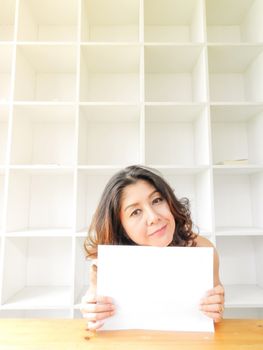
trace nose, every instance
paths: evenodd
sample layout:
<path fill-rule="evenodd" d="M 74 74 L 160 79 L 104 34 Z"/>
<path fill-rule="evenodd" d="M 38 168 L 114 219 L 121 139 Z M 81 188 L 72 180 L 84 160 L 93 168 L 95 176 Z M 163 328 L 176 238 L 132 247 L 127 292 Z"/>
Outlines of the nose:
<path fill-rule="evenodd" d="M 147 210 L 146 215 L 147 215 L 146 222 L 147 220 L 147 225 L 149 226 L 157 223 L 160 219 L 159 215 L 153 208 L 149 207 Z"/>

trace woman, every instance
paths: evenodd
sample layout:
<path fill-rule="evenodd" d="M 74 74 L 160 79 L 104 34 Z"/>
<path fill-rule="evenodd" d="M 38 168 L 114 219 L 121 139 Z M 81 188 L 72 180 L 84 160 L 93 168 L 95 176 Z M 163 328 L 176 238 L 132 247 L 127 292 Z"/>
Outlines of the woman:
<path fill-rule="evenodd" d="M 213 247 L 209 240 L 194 233 L 191 226 L 193 226 L 189 209 L 189 203 L 187 199 L 178 200 L 170 186 L 155 170 L 142 166 L 130 166 L 116 173 L 109 181 L 104 190 L 90 227 L 89 233 L 84 245 L 88 258 L 97 259 L 97 246 L 101 244 L 124 245 L 144 245 L 162 247 L 170 246 L 193 247 Z M 100 328 L 108 317 L 114 315 L 115 309 L 112 299 L 107 296 L 96 296 L 96 264 L 91 266 L 90 287 L 87 293 L 82 299 L 82 314 L 88 321 L 88 328 L 94 330 Z M 219 278 L 219 260 L 217 252 L 214 247 L 214 287 L 200 302 L 200 310 L 216 322 L 221 321 L 224 308 L 224 289 Z"/>

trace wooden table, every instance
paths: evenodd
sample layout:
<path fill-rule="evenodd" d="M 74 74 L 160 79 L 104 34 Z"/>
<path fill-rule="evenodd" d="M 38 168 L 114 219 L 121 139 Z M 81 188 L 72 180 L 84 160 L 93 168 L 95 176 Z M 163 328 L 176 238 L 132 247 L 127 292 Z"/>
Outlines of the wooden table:
<path fill-rule="evenodd" d="M 47 320 L 7 319 L 0 319 L 0 350 L 15 350 L 20 349 L 33 350 L 81 350 L 99 350 L 128 350 L 132 349 L 141 350 L 156 350 L 185 349 L 193 350 L 198 349 L 206 350 L 211 349 L 252 350 L 259 349 L 263 350 L 263 320 L 225 320 L 216 325 L 216 330 L 214 334 L 208 333 L 170 332 L 148 331 L 103 331 L 95 333 L 91 333 L 86 330 L 86 322 L 84 319 L 76 320 Z"/>

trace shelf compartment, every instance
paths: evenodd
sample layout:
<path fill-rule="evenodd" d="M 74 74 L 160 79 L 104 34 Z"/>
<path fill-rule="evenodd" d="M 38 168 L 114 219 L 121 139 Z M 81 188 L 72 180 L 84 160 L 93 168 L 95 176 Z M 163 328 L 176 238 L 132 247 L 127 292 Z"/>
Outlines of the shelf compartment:
<path fill-rule="evenodd" d="M 24 170 L 11 170 L 9 178 L 8 201 L 7 231 L 16 234 L 27 234 L 28 230 L 37 235 L 42 235 L 48 232 L 55 234 L 67 235 L 73 230 L 73 172 L 64 170 L 63 171 L 45 170 Z"/>
<path fill-rule="evenodd" d="M 57 45 L 19 45 L 17 48 L 16 69 L 15 86 L 15 100 L 18 101 L 62 101 L 75 101 L 76 93 L 76 51 L 73 46 Z"/>
<path fill-rule="evenodd" d="M 86 259 L 86 254 L 84 250 L 84 242 L 85 238 L 83 237 L 84 238 L 77 237 L 76 239 L 75 252 L 75 266 L 74 264 L 75 270 L 75 279 L 74 287 L 75 285 L 74 296 L 74 301 L 77 305 L 81 303 L 81 300 L 83 296 L 84 296 L 88 289 L 90 270 L 90 265 L 91 261 Z"/>
<path fill-rule="evenodd" d="M 103 169 L 99 170 L 78 170 L 78 179 L 77 202 L 77 232 L 82 235 L 86 236 L 89 227 L 94 213 L 98 204 L 103 191 L 106 184 L 109 180 L 119 169 Z"/>
<path fill-rule="evenodd" d="M 199 46 L 181 46 L 165 45 L 161 46 L 155 45 L 147 45 L 145 48 L 145 98 L 147 102 L 179 102 L 183 103 L 196 102 L 205 102 L 207 99 L 206 75 L 204 50 Z"/>
<path fill-rule="evenodd" d="M 140 49 L 136 46 L 118 45 L 120 46 L 99 46 L 83 45 L 81 48 L 80 75 L 80 100 L 84 102 L 96 102 L 100 101 L 111 102 L 138 102 L 140 94 L 139 73 Z"/>
<path fill-rule="evenodd" d="M 79 165 L 124 165 L 139 162 L 140 129 L 140 108 L 136 106 L 81 106 L 79 117 L 79 140 L 78 151 L 79 155 L 78 160 Z"/>
<path fill-rule="evenodd" d="M 214 187 L 215 209 L 215 215 L 216 231 L 237 231 L 239 227 L 242 230 L 249 230 L 252 234 L 263 230 L 263 219 L 261 214 L 263 209 L 263 171 L 255 173 L 247 174 L 218 173 L 214 170 Z"/>
<path fill-rule="evenodd" d="M 70 238 L 19 238 L 6 238 L 5 247 L 5 257 L 3 269 L 3 287 L 2 302 L 6 308 L 13 309 L 44 309 L 49 307 L 58 308 L 66 308 L 70 306 L 71 302 L 71 276 L 72 242 Z M 15 264 L 16 269 L 12 268 Z"/>
<path fill-rule="evenodd" d="M 0 87 L 1 85 L 0 94 L 0 103 L 4 103 L 9 101 L 11 96 L 11 80 L 12 58 L 12 47 L 8 45 L 0 45 Z"/>
<path fill-rule="evenodd" d="M 82 20 L 81 37 L 82 41 L 99 42 L 139 42 L 139 0 L 129 1 L 131 0 L 82 0 Z"/>
<path fill-rule="evenodd" d="M 263 26 L 262 19 L 263 5 L 261 0 L 223 0 L 219 1 L 215 0 L 206 0 L 207 30 L 208 42 L 218 42 L 225 43 L 230 42 L 234 43 L 251 42 L 263 42 Z"/>
<path fill-rule="evenodd" d="M 219 164 L 240 167 L 250 165 L 259 166 L 263 166 L 263 155 L 261 151 L 263 148 L 262 134 L 263 124 L 263 106 L 238 106 L 211 106 L 211 116 L 212 142 L 213 164 Z M 245 161 L 239 163 L 240 159 Z"/>
<path fill-rule="evenodd" d="M 45 164 L 61 166 L 66 166 L 73 165 L 74 161 L 75 135 L 75 117 L 76 111 L 74 107 L 68 106 L 15 106 L 14 110 L 12 143 L 11 152 L 11 164 L 28 164 L 41 165 Z"/>
<path fill-rule="evenodd" d="M 73 0 L 64 1 L 62 0 L 49 0 L 44 2 L 40 0 L 21 0 L 19 8 L 18 27 L 18 34 L 17 36 L 19 41 L 75 41 L 77 38 L 77 26 L 78 2 Z"/>
<path fill-rule="evenodd" d="M 180 0 L 157 0 L 153 2 L 152 0 L 144 0 L 144 17 L 145 29 L 144 40 L 147 42 L 192 42 L 192 43 L 204 41 L 204 32 L 203 5 L 202 1 L 198 0 L 186 0 L 188 1 Z"/>
<path fill-rule="evenodd" d="M 263 73 L 262 69 L 263 65 L 263 48 L 259 46 L 253 46 L 212 46 L 208 48 L 208 58 L 210 78 L 210 99 L 214 102 L 263 102 Z"/>
<path fill-rule="evenodd" d="M 14 0 L 0 0 L 0 6 L 1 10 L 0 15 L 0 41 L 12 41 L 14 36 L 14 27 L 15 13 L 15 9 L 16 1 Z"/>
<path fill-rule="evenodd" d="M 156 165 L 174 165 L 189 167 L 200 166 L 209 164 L 209 139 L 208 124 L 207 109 L 201 105 L 197 106 L 145 106 L 145 143 L 146 163 Z"/>
<path fill-rule="evenodd" d="M 221 280 L 226 289 L 226 306 L 234 308 L 244 307 L 245 308 L 263 308 L 263 276 L 262 272 L 263 256 L 263 237 L 218 237 L 216 245 L 220 258 Z"/>
<path fill-rule="evenodd" d="M 6 164 L 7 150 L 7 142 L 8 126 L 9 108 L 6 106 L 0 106 L 0 166 Z"/>
<path fill-rule="evenodd" d="M 163 176 L 170 185 L 174 191 L 176 197 L 180 199 L 185 197 L 189 199 L 190 203 L 191 218 L 192 218 L 194 225 L 193 230 L 197 233 L 197 227 L 201 236 L 210 236 L 212 233 L 212 213 L 211 176 L 209 170 L 200 170 L 192 174 L 186 171 L 184 174 L 181 170 L 167 168 L 167 169 L 155 167 L 156 169 L 160 171 Z"/>

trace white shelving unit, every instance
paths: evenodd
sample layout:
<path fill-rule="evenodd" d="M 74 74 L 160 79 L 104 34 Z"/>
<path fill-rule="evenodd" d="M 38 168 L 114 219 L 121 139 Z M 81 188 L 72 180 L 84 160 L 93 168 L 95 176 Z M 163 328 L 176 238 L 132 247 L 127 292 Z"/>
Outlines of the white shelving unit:
<path fill-rule="evenodd" d="M 82 296 L 88 287 L 88 263 L 84 257 L 83 243 L 97 202 L 107 180 L 118 170 L 129 164 L 145 164 L 154 167 L 164 174 L 179 198 L 188 196 L 196 229 L 216 244 L 220 257 L 221 279 L 226 288 L 226 317 L 263 317 L 263 167 L 263 2 L 259 0 L 50 0 L 0 0 L 0 317 L 47 317 L 64 318 L 81 317 L 78 307 Z"/>

